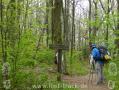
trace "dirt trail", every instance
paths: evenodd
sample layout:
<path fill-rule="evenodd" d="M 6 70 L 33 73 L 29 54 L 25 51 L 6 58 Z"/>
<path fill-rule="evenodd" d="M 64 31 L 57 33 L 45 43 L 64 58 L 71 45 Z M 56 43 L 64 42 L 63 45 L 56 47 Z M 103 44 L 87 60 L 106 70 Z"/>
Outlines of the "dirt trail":
<path fill-rule="evenodd" d="M 110 90 L 107 85 L 108 84 L 98 85 L 94 84 L 96 83 L 96 76 L 97 75 L 93 74 L 92 84 L 91 81 L 90 79 L 89 81 L 89 75 L 81 76 L 63 76 L 63 80 L 68 83 L 72 85 L 75 85 L 81 88 L 80 90 Z"/>

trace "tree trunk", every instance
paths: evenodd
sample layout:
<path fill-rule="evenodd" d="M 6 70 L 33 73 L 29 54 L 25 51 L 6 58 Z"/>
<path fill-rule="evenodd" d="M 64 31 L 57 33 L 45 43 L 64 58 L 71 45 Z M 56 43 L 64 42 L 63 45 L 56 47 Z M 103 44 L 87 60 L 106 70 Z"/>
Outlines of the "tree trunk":
<path fill-rule="evenodd" d="M 72 7 L 72 45 L 71 45 L 74 50 L 75 47 L 75 19 L 74 21 L 75 17 L 75 0 L 73 0 Z"/>
<path fill-rule="evenodd" d="M 108 2 L 108 4 L 107 17 L 106 16 L 107 20 L 107 23 L 108 21 L 106 28 L 106 37 L 105 38 L 106 42 L 106 46 L 108 46 L 108 38 L 109 34 L 108 36 L 109 32 L 109 23 L 108 25 L 109 21 L 109 14 L 110 10 L 109 5 L 110 4 L 109 1 L 110 0 L 108 0 L 107 4 Z"/>
<path fill-rule="evenodd" d="M 48 10 L 49 6 L 49 1 L 47 0 L 46 3 L 46 19 L 45 24 L 47 24 L 46 33 L 47 33 L 46 44 L 48 48 L 49 42 L 49 27 L 48 20 L 49 8 Z"/>
<path fill-rule="evenodd" d="M 93 34 L 92 40 L 93 38 L 93 43 L 95 43 L 96 35 L 98 29 L 97 24 L 98 20 L 97 22 L 97 16 L 98 16 L 97 12 L 98 8 L 97 5 L 97 1 L 93 1 L 95 6 L 95 13 L 94 18 L 95 22 Z"/>
<path fill-rule="evenodd" d="M 53 0 L 48 1 L 50 2 L 50 5 L 52 9 L 51 10 L 51 33 L 52 31 L 51 40 L 53 45 L 54 43 L 54 31 L 53 26 L 54 28 L 53 20 L 54 22 L 54 16 L 53 18 L 54 14 L 53 10 L 54 4 L 53 2 L 55 1 Z"/>
<path fill-rule="evenodd" d="M 69 42 L 68 38 L 69 32 L 68 34 L 69 30 L 69 0 L 65 0 L 65 7 L 63 9 L 63 15 L 64 23 L 64 27 L 63 40 L 63 44 L 64 42 L 66 46 L 69 47 Z M 66 52 L 64 52 L 64 73 L 67 74 L 68 74 L 67 67 L 66 54 Z"/>
<path fill-rule="evenodd" d="M 89 1 L 89 45 L 90 45 L 92 41 L 91 34 L 91 23 L 90 25 L 91 21 L 91 0 L 87 0 Z"/>
<path fill-rule="evenodd" d="M 57 44 L 62 44 L 62 33 L 61 20 L 61 16 L 62 6 L 62 2 L 63 4 L 62 0 L 55 0 L 54 2 L 54 6 L 55 8 L 53 10 L 53 19 L 52 17 L 53 21 L 53 25 L 52 28 L 54 32 L 54 38 L 53 38 L 55 46 Z M 61 82 L 61 72 L 62 74 L 61 66 L 62 52 L 62 50 L 58 50 L 58 72 L 59 74 L 57 78 L 59 82 L 60 80 Z"/>

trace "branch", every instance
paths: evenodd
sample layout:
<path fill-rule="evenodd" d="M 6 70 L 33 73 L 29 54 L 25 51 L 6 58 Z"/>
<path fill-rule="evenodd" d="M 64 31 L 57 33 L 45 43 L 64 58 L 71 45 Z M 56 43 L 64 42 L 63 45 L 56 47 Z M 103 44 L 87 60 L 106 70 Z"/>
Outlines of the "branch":
<path fill-rule="evenodd" d="M 102 8 L 106 14 L 106 11 L 104 7 L 104 5 L 103 5 L 101 0 L 99 0 L 100 4 L 101 4 Z"/>
<path fill-rule="evenodd" d="M 111 12 L 114 6 L 114 0 L 112 0 L 112 3 L 111 0 L 110 1 L 111 5 L 110 10 L 109 8 L 109 12 Z"/>

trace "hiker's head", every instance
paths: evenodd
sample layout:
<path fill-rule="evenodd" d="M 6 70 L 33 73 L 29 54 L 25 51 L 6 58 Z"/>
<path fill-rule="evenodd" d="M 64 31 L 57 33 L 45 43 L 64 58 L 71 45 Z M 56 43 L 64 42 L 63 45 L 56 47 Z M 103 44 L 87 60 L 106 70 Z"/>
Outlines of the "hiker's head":
<path fill-rule="evenodd" d="M 96 47 L 96 44 L 91 44 L 90 47 L 92 49 Z"/>

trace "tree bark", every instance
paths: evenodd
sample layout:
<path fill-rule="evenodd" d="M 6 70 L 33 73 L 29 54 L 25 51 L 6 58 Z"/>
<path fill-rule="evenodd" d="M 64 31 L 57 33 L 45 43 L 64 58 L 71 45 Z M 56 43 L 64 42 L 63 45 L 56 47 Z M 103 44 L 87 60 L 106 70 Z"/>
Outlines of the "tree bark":
<path fill-rule="evenodd" d="M 61 22 L 61 18 L 62 6 L 62 2 L 63 4 L 62 0 L 55 0 L 54 3 L 53 16 L 52 20 L 53 18 L 53 24 L 52 28 L 54 32 L 54 38 L 53 38 L 55 46 L 57 44 L 62 44 L 62 31 Z M 61 66 L 62 52 L 62 50 L 58 50 L 58 65 L 57 69 L 58 67 L 58 72 L 59 74 L 57 78 L 58 81 L 61 81 L 61 72 L 62 74 Z"/>
<path fill-rule="evenodd" d="M 98 29 L 97 24 L 98 21 L 97 20 L 98 15 L 97 10 L 98 10 L 97 1 L 92 0 L 94 1 L 93 2 L 95 6 L 95 15 L 94 16 L 95 24 L 93 28 L 94 28 L 93 35 L 92 40 L 93 38 L 92 42 L 95 43 L 96 34 Z"/>
<path fill-rule="evenodd" d="M 110 10 L 109 3 L 110 5 L 109 1 L 110 0 L 107 1 L 108 5 L 107 16 L 107 23 L 108 21 L 106 28 L 106 37 L 105 38 L 107 47 L 108 45 L 108 38 L 109 34 L 108 36 L 109 32 L 109 23 L 108 25 L 109 21 L 109 14 Z"/>
<path fill-rule="evenodd" d="M 45 24 L 47 24 L 46 33 L 47 33 L 46 44 L 48 48 L 49 45 L 49 27 L 48 20 L 49 8 L 49 1 L 47 0 L 46 3 L 46 19 Z"/>
<path fill-rule="evenodd" d="M 91 0 L 87 0 L 89 1 L 89 45 L 90 45 L 92 41 L 91 34 L 91 23 L 90 25 L 91 21 L 91 10 L 92 12 L 91 7 L 92 3 L 91 5 Z"/>

